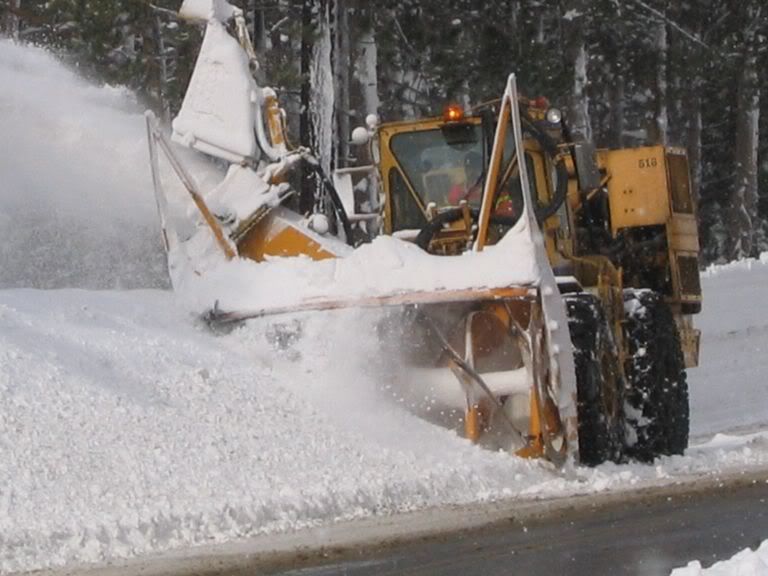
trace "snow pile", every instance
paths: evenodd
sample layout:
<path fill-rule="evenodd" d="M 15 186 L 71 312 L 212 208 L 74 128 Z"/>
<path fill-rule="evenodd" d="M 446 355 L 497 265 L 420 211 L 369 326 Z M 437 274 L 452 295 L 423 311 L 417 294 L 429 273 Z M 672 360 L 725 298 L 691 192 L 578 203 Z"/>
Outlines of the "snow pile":
<path fill-rule="evenodd" d="M 89 562 L 297 528 L 342 519 L 514 495 L 521 486 L 542 481 L 552 475 L 546 466 L 476 449 L 447 430 L 434 427 L 392 404 L 378 402 L 374 384 L 361 367 L 370 362 L 351 353 L 355 348 L 370 351 L 376 342 L 350 320 L 308 326 L 298 350 L 284 354 L 274 351 L 265 340 L 278 341 L 280 326 L 266 325 L 219 340 L 193 326 L 188 312 L 176 305 L 173 294 L 161 292 L 103 293 L 75 291 L 21 291 L 0 291 L 0 531 L 0 571 L 19 571 L 72 562 Z"/>
<path fill-rule="evenodd" d="M 22 46 L 0 38 L 0 210 L 0 287 L 66 287 L 110 288 L 165 287 L 168 283 L 149 171 L 146 132 L 138 105 L 126 90 L 90 85 L 67 70 L 44 50 Z"/>
<path fill-rule="evenodd" d="M 453 433 L 415 417 L 381 386 L 389 367 L 377 359 L 376 312 L 340 312 L 257 322 L 218 339 L 196 325 L 191 311 L 181 306 L 173 294 L 159 291 L 112 292 L 0 290 L 0 529 L 0 571 L 12 572 L 80 562 L 99 562 L 207 543 L 228 541 L 361 517 L 506 498 L 540 498 L 630 489 L 693 474 L 710 474 L 768 466 L 768 434 L 718 437 L 690 449 L 686 456 L 660 459 L 655 465 L 612 465 L 558 472 L 545 462 L 524 460 L 476 448 Z"/>
<path fill-rule="evenodd" d="M 731 559 L 715 563 L 710 568 L 704 569 L 699 561 L 690 562 L 686 567 L 673 570 L 670 576 L 768 576 L 768 540 L 763 542 L 757 550 L 745 549 L 735 555 Z"/>
<path fill-rule="evenodd" d="M 528 238 L 525 222 L 521 221 L 499 244 L 487 248 L 481 253 L 468 252 L 458 256 L 432 256 L 414 245 L 386 235 L 358 248 L 347 257 L 316 262 L 308 258 L 279 258 L 260 264 L 243 260 L 224 263 L 200 277 L 192 276 L 188 284 L 180 288 L 188 302 L 199 309 L 210 308 L 217 299 L 223 310 L 257 310 L 289 306 L 314 300 L 351 299 L 395 295 L 406 291 L 419 292 L 490 287 L 531 286 L 537 284 L 539 273 Z"/>
<path fill-rule="evenodd" d="M 702 279 L 704 299 L 702 314 L 695 317 L 695 323 L 702 331 L 700 367 L 689 372 L 691 403 L 692 432 L 700 435 L 741 428 L 747 429 L 768 422 L 768 380 L 765 376 L 768 370 L 768 253 L 759 260 L 748 260 L 710 268 Z"/>

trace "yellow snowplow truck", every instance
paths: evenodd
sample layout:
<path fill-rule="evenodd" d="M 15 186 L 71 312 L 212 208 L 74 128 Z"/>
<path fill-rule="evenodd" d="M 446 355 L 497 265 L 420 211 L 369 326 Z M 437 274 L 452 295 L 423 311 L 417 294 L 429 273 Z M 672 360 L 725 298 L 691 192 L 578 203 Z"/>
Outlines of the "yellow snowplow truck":
<path fill-rule="evenodd" d="M 685 368 L 698 365 L 700 333 L 693 327 L 692 316 L 701 310 L 702 300 L 698 263 L 699 248 L 696 214 L 686 154 L 683 149 L 661 146 L 596 151 L 590 143 L 571 141 L 560 111 L 549 107 L 545 99 L 518 99 L 523 154 L 506 153 L 515 146 L 507 140 L 502 154 L 493 154 L 501 138 L 511 139 L 512 127 L 505 135 L 494 132 L 499 114 L 487 108 L 466 116 L 459 107 L 448 107 L 443 117 L 381 124 L 371 132 L 371 153 L 381 190 L 382 233 L 406 237 L 433 254 L 454 254 L 497 241 L 519 219 L 524 196 L 519 186 L 527 184 L 547 253 L 566 306 L 576 371 L 581 462 L 593 464 L 626 456 L 648 461 L 661 454 L 682 454 L 688 443 L 689 409 Z M 338 188 L 350 193 L 350 179 L 338 179 Z"/>
<path fill-rule="evenodd" d="M 215 287 L 216 303 L 204 316 L 212 327 L 221 328 L 260 318 L 322 310 L 380 308 L 383 317 L 376 329 L 383 354 L 393 357 L 393 379 L 430 405 L 422 415 L 476 442 L 526 457 L 544 457 L 559 466 L 570 457 L 587 465 L 681 453 L 687 447 L 689 419 L 685 368 L 698 364 L 699 336 L 691 317 L 701 309 L 696 218 L 685 152 L 661 146 L 619 150 L 596 150 L 587 142 L 572 141 L 560 113 L 542 101 L 521 98 L 512 74 L 500 101 L 471 112 L 449 105 L 442 117 L 385 124 L 372 117 L 351 136 L 369 163 L 325 174 L 313 150 L 288 148 L 275 93 L 257 85 L 252 73 L 256 59 L 240 11 L 222 0 L 200 10 L 201 0 L 184 2 L 182 16 L 207 21 L 206 35 L 185 99 L 169 139 L 150 112 L 147 117 L 154 184 L 174 288 Z M 173 142 L 230 164 L 225 177 L 209 191 L 200 189 Z M 316 171 L 321 185 L 311 214 L 299 214 L 288 179 L 295 165 Z M 185 201 L 169 194 L 167 172 L 175 173 L 187 193 Z"/>

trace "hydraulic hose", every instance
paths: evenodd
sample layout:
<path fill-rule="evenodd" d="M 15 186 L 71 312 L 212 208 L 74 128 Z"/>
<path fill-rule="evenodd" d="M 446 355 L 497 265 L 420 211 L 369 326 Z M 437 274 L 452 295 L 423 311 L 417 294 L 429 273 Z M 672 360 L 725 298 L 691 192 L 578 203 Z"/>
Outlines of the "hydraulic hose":
<path fill-rule="evenodd" d="M 354 246 L 351 224 L 345 209 L 336 189 L 332 182 L 327 176 L 318 162 L 308 162 L 320 179 L 325 189 L 328 194 L 334 209 L 334 212 L 340 223 L 345 235 L 347 245 Z"/>
<path fill-rule="evenodd" d="M 545 205 L 540 204 L 537 200 L 534 212 L 539 224 L 541 224 L 547 219 L 556 213 L 565 200 L 567 195 L 568 185 L 568 174 L 564 159 L 562 159 L 555 163 L 555 168 L 557 180 L 555 191 L 551 201 Z M 536 124 L 530 117 L 526 110 L 521 109 L 521 117 L 527 129 L 534 137 L 545 152 L 553 159 L 557 157 L 558 153 L 558 149 L 557 144 L 552 137 L 542 130 Z"/>

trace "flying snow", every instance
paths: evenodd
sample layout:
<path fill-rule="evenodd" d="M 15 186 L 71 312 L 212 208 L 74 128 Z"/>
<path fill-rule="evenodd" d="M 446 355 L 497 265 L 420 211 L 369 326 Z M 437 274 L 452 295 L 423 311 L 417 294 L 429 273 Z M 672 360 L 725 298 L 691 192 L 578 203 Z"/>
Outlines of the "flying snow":
<path fill-rule="evenodd" d="M 140 106 L 126 89 L 94 86 L 77 77 L 43 49 L 19 45 L 0 38 L 0 224 L 0 288 L 19 287 L 54 288 L 66 287 L 95 288 L 168 287 L 165 259 L 158 226 L 149 169 L 146 132 Z"/>

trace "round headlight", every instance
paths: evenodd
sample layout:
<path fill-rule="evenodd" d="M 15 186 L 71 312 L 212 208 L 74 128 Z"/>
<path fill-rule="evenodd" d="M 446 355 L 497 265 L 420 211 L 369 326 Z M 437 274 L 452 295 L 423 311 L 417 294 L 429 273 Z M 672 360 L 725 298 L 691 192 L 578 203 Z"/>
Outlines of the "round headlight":
<path fill-rule="evenodd" d="M 550 108 L 546 114 L 546 119 L 549 123 L 554 124 L 559 124 L 562 120 L 562 113 L 559 109 L 555 108 Z"/>

